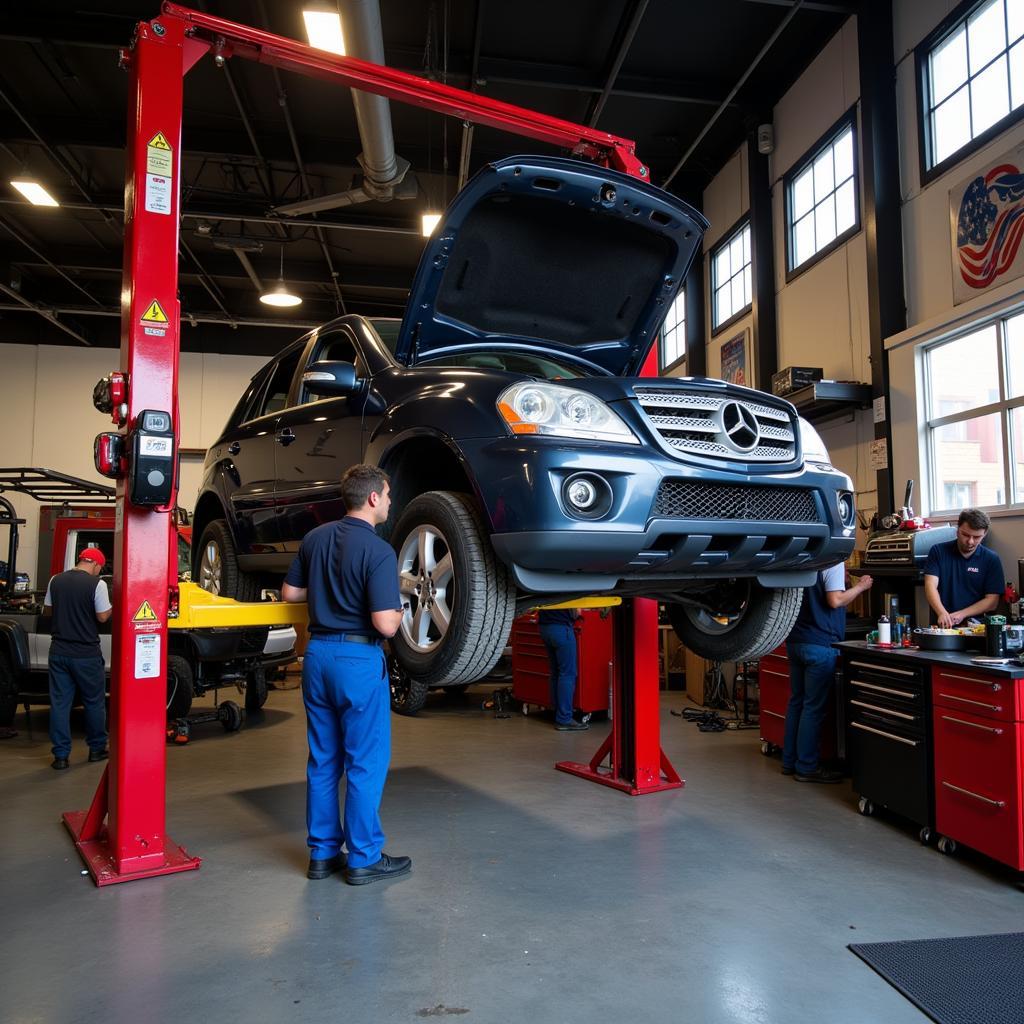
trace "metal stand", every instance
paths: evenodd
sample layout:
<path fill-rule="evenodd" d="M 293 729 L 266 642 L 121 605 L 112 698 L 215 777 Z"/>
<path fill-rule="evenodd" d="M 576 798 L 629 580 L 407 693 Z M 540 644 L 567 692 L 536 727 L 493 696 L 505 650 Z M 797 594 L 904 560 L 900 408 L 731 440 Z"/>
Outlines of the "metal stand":
<path fill-rule="evenodd" d="M 557 769 L 627 793 L 632 796 L 680 788 L 685 785 L 660 747 L 660 717 L 658 675 L 657 602 L 647 599 L 629 599 L 615 613 L 615 652 L 616 670 L 613 674 L 612 730 L 588 764 L 577 762 L 557 762 Z M 607 757 L 610 762 L 608 766 L 602 766 Z"/>

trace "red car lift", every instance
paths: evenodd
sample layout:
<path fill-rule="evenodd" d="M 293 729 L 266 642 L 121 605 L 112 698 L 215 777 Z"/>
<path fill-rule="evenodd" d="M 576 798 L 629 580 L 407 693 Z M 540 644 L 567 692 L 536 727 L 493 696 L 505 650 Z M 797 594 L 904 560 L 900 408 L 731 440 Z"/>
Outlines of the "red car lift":
<path fill-rule="evenodd" d="M 289 39 L 166 2 L 159 18 L 139 24 L 132 47 L 120 56 L 130 75 L 125 203 L 125 251 L 122 294 L 121 368 L 128 382 L 127 409 L 118 421 L 126 440 L 144 409 L 172 410 L 175 441 L 180 433 L 176 402 L 179 352 L 178 245 L 183 77 L 208 52 L 219 65 L 233 56 L 312 76 L 551 144 L 646 180 L 650 173 L 637 157 L 633 141 L 364 61 L 334 55 Z M 111 757 L 88 812 L 68 812 L 63 817 L 97 885 L 199 868 L 199 863 L 165 834 L 165 682 L 166 620 L 174 578 L 169 572 L 174 523 L 169 511 L 138 507 L 127 501 L 126 481 L 117 484 L 117 528 L 115 534 Z M 619 689 L 614 740 L 610 745 L 616 782 L 582 765 L 577 773 L 637 793 L 664 787 L 653 783 L 663 771 L 672 787 L 681 784 L 660 750 L 655 661 L 656 629 L 645 602 L 636 602 L 630 658 Z M 654 352 L 644 373 L 657 372 Z M 146 666 L 156 661 L 158 675 Z"/>

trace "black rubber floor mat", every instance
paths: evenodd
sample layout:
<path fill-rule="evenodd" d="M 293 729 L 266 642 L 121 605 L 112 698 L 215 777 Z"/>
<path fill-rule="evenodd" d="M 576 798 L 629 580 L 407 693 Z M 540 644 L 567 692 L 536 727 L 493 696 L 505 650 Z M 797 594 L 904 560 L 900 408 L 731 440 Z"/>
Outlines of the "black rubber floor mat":
<path fill-rule="evenodd" d="M 938 1024 L 1022 1024 L 1024 1020 L 1024 933 L 1003 934 L 862 944 L 852 944 L 847 947 Z"/>

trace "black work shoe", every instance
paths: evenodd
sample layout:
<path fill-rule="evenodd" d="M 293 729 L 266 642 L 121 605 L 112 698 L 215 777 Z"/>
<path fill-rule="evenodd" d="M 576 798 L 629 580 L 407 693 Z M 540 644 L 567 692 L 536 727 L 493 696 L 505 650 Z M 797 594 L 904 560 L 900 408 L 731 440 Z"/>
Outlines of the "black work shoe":
<path fill-rule="evenodd" d="M 795 768 L 792 767 L 782 766 L 781 770 L 781 774 L 785 776 L 793 776 L 795 773 Z"/>
<path fill-rule="evenodd" d="M 346 868 L 344 874 L 345 881 L 351 885 L 363 885 L 383 879 L 405 875 L 411 871 L 411 858 L 404 856 L 392 857 L 384 853 L 380 860 L 374 864 L 364 868 Z"/>
<path fill-rule="evenodd" d="M 51 763 L 51 767 L 56 770 L 61 771 L 69 769 L 70 766 L 68 758 L 64 757 L 55 757 Z"/>
<path fill-rule="evenodd" d="M 345 862 L 343 855 L 340 852 L 333 857 L 325 859 L 310 859 L 307 874 L 307 878 L 313 880 L 317 880 L 326 878 L 344 868 Z"/>
<path fill-rule="evenodd" d="M 109 750 L 105 748 L 98 750 L 90 750 L 88 757 L 88 761 L 91 763 L 98 762 L 109 758 Z"/>
<path fill-rule="evenodd" d="M 811 773 L 802 773 L 796 772 L 794 775 L 795 780 L 799 782 L 803 782 L 829 784 L 834 784 L 842 782 L 844 776 L 839 772 L 819 768 L 815 771 Z"/>
<path fill-rule="evenodd" d="M 556 723 L 555 727 L 557 731 L 584 731 L 589 729 L 589 723 L 579 722 L 574 720 L 567 723 Z"/>

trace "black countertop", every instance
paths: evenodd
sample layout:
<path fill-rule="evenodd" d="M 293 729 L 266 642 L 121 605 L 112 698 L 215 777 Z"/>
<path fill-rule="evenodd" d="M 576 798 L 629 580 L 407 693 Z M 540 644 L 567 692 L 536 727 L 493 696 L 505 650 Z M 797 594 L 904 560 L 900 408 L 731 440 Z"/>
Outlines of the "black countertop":
<path fill-rule="evenodd" d="M 1012 661 L 1005 665 L 978 665 L 970 660 L 980 652 L 952 652 L 917 650 L 908 650 L 900 648 L 883 649 L 869 646 L 863 641 L 846 641 L 832 645 L 843 651 L 888 659 L 909 660 L 965 669 L 1017 679 L 1024 678 L 1024 665 Z"/>

